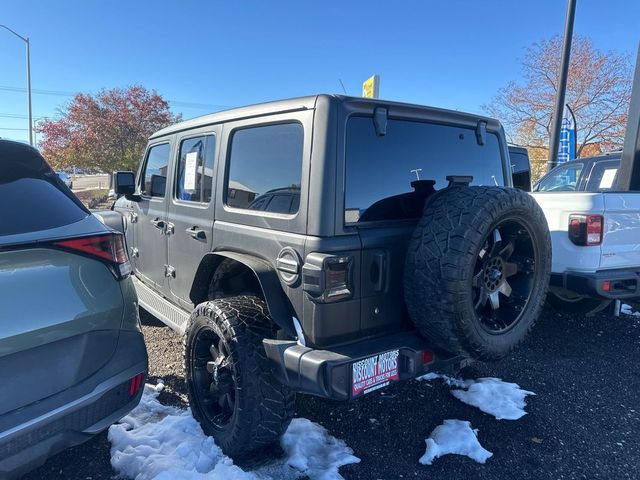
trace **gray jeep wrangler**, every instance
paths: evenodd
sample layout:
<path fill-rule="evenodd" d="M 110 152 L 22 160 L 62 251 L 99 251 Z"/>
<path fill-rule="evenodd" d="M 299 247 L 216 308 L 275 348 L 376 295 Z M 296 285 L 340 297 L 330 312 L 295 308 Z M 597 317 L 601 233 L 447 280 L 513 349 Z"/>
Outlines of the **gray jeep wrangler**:
<path fill-rule="evenodd" d="M 212 114 L 168 127 L 152 135 L 138 172 L 116 172 L 115 189 L 120 197 L 103 219 L 125 233 L 140 305 L 185 337 L 185 375 L 193 415 L 228 455 L 242 455 L 277 440 L 292 419 L 295 392 L 344 401 L 432 371 L 454 371 L 472 359 L 496 360 L 511 352 L 532 328 L 545 297 L 550 269 L 550 238 L 543 212 L 527 193 L 513 188 L 507 141 L 497 120 L 457 112 L 381 100 L 320 95 L 268 103 Z"/>

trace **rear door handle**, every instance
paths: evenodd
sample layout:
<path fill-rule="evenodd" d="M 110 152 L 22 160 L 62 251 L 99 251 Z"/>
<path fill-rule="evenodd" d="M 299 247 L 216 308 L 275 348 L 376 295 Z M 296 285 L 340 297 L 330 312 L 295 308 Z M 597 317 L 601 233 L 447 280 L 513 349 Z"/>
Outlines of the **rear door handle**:
<path fill-rule="evenodd" d="M 189 228 L 188 227 L 185 231 L 193 238 L 197 240 L 205 240 L 206 238 L 206 234 L 205 230 L 201 229 L 196 226 L 193 227 Z"/>
<path fill-rule="evenodd" d="M 163 230 L 165 226 L 165 222 L 164 221 L 157 218 L 155 219 L 150 221 L 150 222 L 154 227 L 158 229 Z"/>

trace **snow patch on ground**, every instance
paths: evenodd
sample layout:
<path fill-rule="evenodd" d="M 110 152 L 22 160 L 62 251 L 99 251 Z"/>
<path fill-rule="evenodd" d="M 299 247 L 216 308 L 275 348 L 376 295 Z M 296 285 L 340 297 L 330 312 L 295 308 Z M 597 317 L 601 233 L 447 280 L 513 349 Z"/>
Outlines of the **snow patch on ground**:
<path fill-rule="evenodd" d="M 286 457 L 251 471 L 244 471 L 220 450 L 211 437 L 206 436 L 192 416 L 191 411 L 161 404 L 156 398 L 165 385 L 160 383 L 156 386 L 146 385 L 140 405 L 118 423 L 110 427 L 108 437 L 111 443 L 111 464 L 120 475 L 137 480 L 217 480 L 241 480 L 294 479 L 306 476 L 312 480 L 323 480 L 342 479 L 338 471 L 340 466 L 360 462 L 344 442 L 333 437 L 322 427 L 306 419 L 294 419 L 280 441 Z"/>
<path fill-rule="evenodd" d="M 621 313 L 632 316 L 640 317 L 640 312 L 632 310 L 634 308 L 627 304 L 622 304 L 621 309 Z"/>
<path fill-rule="evenodd" d="M 492 415 L 497 419 L 517 420 L 526 414 L 525 408 L 526 406 L 525 397 L 529 395 L 535 395 L 535 393 L 521 389 L 518 384 L 501 381 L 501 379 L 490 377 L 473 380 L 463 380 L 439 374 L 430 373 L 417 379 L 429 381 L 440 378 L 448 385 L 457 388 L 450 391 L 456 398 L 485 412 Z"/>
<path fill-rule="evenodd" d="M 471 429 L 471 422 L 453 419 L 447 419 L 439 426 L 434 429 L 430 436 L 426 440 L 426 449 L 425 453 L 419 460 L 420 464 L 431 465 L 433 460 L 444 455 L 451 454 L 465 455 L 479 463 L 484 464 L 493 454 L 482 447 L 477 439 L 478 429 Z"/>
<path fill-rule="evenodd" d="M 454 396 L 465 403 L 476 407 L 484 412 L 492 415 L 497 419 L 517 420 L 526 414 L 525 407 L 526 406 L 525 397 L 529 395 L 535 395 L 533 392 L 522 390 L 517 384 L 505 382 L 497 378 L 488 377 L 475 380 L 466 380 L 466 389 L 456 389 L 451 392 Z"/>
<path fill-rule="evenodd" d="M 446 375 L 432 372 L 425 375 L 416 378 L 416 380 L 423 381 L 430 381 L 440 379 L 449 386 L 452 386 L 462 388 L 466 387 L 466 383 L 467 381 Z"/>
<path fill-rule="evenodd" d="M 303 475 L 312 479 L 320 479 L 324 480 L 335 479 L 342 479 L 338 472 L 339 466 L 361 462 L 360 459 L 354 456 L 352 451 L 344 442 L 333 437 L 322 427 L 306 419 L 294 419 L 281 440 L 281 444 L 288 456 L 286 464 L 299 472 L 301 477 Z M 274 478 L 282 478 L 282 475 L 275 475 Z"/>

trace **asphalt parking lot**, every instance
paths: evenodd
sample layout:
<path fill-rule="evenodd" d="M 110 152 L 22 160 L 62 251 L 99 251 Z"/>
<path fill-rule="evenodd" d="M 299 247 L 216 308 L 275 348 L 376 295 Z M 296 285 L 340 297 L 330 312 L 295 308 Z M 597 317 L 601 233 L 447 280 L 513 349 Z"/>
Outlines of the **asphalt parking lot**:
<path fill-rule="evenodd" d="M 460 373 L 465 378 L 492 376 L 516 383 L 537 395 L 527 397 L 527 415 L 518 421 L 498 420 L 456 400 L 442 382 L 407 382 L 370 395 L 352 403 L 337 403 L 299 395 L 296 405 L 296 415 L 320 423 L 334 436 L 344 440 L 362 463 L 341 468 L 340 473 L 347 479 L 436 478 L 441 479 L 528 479 L 637 478 L 640 461 L 640 317 L 624 315 L 617 317 L 600 314 L 590 318 L 559 313 L 547 308 L 529 339 L 510 357 L 494 364 L 475 364 Z M 145 312 L 143 320 L 150 358 L 151 382 L 161 376 L 167 387 L 158 398 L 164 403 L 186 405 L 181 368 L 181 339 Z M 33 480 L 57 478 L 94 480 L 118 478 L 110 465 L 109 443 L 105 432 L 87 443 L 57 455 L 25 478 Z M 419 465 L 418 459 L 425 451 L 425 438 L 445 419 L 469 420 L 478 430 L 480 443 L 494 455 L 483 466 L 465 457 L 451 455 L 436 460 L 432 466 Z"/>
<path fill-rule="evenodd" d="M 79 191 L 95 189 L 105 189 L 109 187 L 109 176 L 104 174 L 102 175 L 81 175 L 73 177 L 73 191 Z"/>

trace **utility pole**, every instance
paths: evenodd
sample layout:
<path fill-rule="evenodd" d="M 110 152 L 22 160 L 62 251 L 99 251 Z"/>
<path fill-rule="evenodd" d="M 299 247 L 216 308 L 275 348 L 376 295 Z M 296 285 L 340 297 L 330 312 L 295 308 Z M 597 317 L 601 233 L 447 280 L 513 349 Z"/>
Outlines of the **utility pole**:
<path fill-rule="evenodd" d="M 5 29 L 20 39 L 25 42 L 26 48 L 26 65 L 27 83 L 28 105 L 29 138 L 29 142 L 33 147 L 33 129 L 32 106 L 31 72 L 30 63 L 30 42 L 28 37 L 24 37 L 5 25 L 0 25 L 0 27 Z"/>
<path fill-rule="evenodd" d="M 619 181 L 619 186 L 621 191 L 640 191 L 640 44 L 637 53 L 632 92 L 628 114 L 628 118 L 620 169 L 618 173 Z"/>
<path fill-rule="evenodd" d="M 556 94 L 555 111 L 552 120 L 552 126 L 551 135 L 549 143 L 548 162 L 548 171 L 556 166 L 557 161 L 563 110 L 565 103 L 565 94 L 569 69 L 571 48 L 576 5 L 576 0 L 568 0 L 561 60 L 559 72 L 559 83 Z"/>
<path fill-rule="evenodd" d="M 26 56 L 27 68 L 28 108 L 29 134 L 29 142 L 31 146 L 34 146 L 34 139 L 32 109 L 32 94 L 31 79 L 30 56 L 30 42 L 28 37 L 26 37 Z"/>

